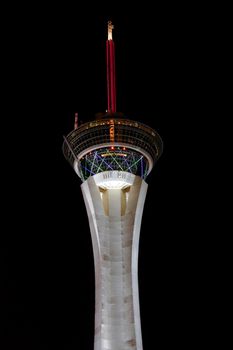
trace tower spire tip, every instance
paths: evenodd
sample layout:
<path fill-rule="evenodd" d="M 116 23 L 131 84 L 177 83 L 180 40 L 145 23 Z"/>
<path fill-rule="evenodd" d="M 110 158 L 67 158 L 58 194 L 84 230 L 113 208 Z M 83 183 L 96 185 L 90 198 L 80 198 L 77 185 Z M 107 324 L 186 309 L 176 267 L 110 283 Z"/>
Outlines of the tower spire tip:
<path fill-rule="evenodd" d="M 114 28 L 113 23 L 112 25 L 112 21 L 108 21 L 108 40 L 112 40 L 112 31 Z"/>

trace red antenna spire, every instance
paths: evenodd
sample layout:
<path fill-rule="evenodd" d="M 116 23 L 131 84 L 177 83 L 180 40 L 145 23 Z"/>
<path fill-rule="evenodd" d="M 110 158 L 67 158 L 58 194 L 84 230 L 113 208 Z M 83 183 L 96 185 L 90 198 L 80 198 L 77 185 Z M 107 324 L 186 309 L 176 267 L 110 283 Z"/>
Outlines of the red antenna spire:
<path fill-rule="evenodd" d="M 115 49 L 114 42 L 112 38 L 112 30 L 114 27 L 111 21 L 108 21 L 108 39 L 106 42 L 106 48 L 107 68 L 107 85 L 108 105 L 108 112 L 116 112 L 116 96 L 115 75 Z"/>

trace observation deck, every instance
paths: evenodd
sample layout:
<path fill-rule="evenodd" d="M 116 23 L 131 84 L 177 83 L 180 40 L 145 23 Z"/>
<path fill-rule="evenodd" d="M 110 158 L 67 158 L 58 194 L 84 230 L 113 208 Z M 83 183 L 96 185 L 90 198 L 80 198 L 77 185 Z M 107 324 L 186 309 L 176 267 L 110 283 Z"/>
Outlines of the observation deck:
<path fill-rule="evenodd" d="M 84 181 L 90 176 L 94 175 L 100 172 L 113 170 L 129 172 L 139 176 L 145 179 L 152 169 L 155 163 L 161 155 L 163 146 L 162 141 L 158 133 L 153 129 L 142 123 L 124 118 L 117 118 L 117 112 L 111 115 L 107 114 L 101 118 L 83 124 L 68 134 L 63 144 L 63 152 L 65 157 L 74 168 L 79 176 Z"/>

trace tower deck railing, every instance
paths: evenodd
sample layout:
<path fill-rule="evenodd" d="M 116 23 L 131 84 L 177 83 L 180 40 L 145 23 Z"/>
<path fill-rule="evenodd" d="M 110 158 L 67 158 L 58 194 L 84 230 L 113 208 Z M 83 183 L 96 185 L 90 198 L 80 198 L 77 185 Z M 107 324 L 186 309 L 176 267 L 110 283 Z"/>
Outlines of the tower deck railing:
<path fill-rule="evenodd" d="M 75 130 L 69 133 L 63 145 L 63 152 L 67 160 L 73 165 L 74 159 L 85 150 L 95 146 L 106 144 L 121 144 L 147 152 L 155 164 L 162 152 L 162 140 L 156 131 L 142 123 L 127 119 L 110 119 L 102 119 L 96 120 L 83 124 Z M 110 128 L 114 127 L 114 142 L 111 136 Z"/>

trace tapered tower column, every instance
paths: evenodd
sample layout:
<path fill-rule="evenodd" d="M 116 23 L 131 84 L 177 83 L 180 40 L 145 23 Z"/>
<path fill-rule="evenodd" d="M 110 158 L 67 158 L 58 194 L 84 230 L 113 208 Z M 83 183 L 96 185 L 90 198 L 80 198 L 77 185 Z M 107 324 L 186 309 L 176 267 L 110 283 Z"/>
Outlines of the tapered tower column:
<path fill-rule="evenodd" d="M 124 118 L 119 118 L 118 114 L 107 113 L 100 118 L 81 125 L 64 138 L 63 151 L 66 158 L 83 182 L 81 186 L 89 220 L 93 246 L 95 266 L 95 341 L 94 350 L 142 350 L 142 342 L 140 318 L 137 269 L 139 237 L 143 210 L 147 187 L 145 179 L 162 153 L 162 140 L 156 131 L 142 123 Z"/>
<path fill-rule="evenodd" d="M 142 342 L 140 320 L 137 264 L 138 266 L 138 250 L 141 221 L 147 189 L 147 183 L 139 177 L 129 173 L 114 171 L 116 172 L 105 172 L 88 178 L 81 186 L 84 199 L 88 215 L 93 245 L 95 266 L 95 282 L 96 286 L 95 303 L 95 343 L 94 350 L 142 350 Z M 112 177 L 118 178 L 117 188 L 110 188 L 113 182 Z M 127 179 L 127 183 L 123 179 L 121 183 L 122 173 Z M 109 182 L 105 180 L 109 174 Z"/>
<path fill-rule="evenodd" d="M 112 36 L 112 21 L 108 21 L 108 38 L 106 45 L 108 108 L 105 114 L 98 114 L 94 120 L 78 125 L 78 113 L 75 114 L 74 129 L 64 138 L 63 149 L 64 155 L 83 182 L 81 186 L 89 220 L 94 254 L 95 270 L 95 339 L 94 350 L 142 350 L 142 345 L 138 285 L 138 249 L 142 215 L 147 189 L 146 178 L 149 174 L 162 153 L 163 145 L 161 138 L 155 130 L 144 124 L 124 117 L 122 113 L 116 113 L 115 58 L 115 47 Z"/>

